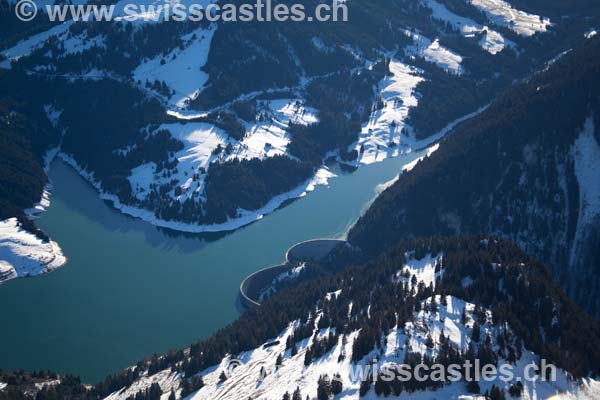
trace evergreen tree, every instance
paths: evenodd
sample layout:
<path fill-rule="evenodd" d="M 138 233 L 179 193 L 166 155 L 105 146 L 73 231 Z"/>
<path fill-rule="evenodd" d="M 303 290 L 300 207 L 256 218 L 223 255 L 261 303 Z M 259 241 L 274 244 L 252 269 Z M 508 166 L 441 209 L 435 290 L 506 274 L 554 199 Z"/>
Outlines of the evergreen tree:
<path fill-rule="evenodd" d="M 299 387 L 297 387 L 292 396 L 292 400 L 302 400 L 302 397 L 301 392 Z"/>
<path fill-rule="evenodd" d="M 504 391 L 498 387 L 494 385 L 493 385 L 490 392 L 489 397 L 490 400 L 505 400 L 505 398 Z"/>
<path fill-rule="evenodd" d="M 466 387 L 468 392 L 474 394 L 479 394 L 481 390 L 479 384 L 475 379 L 468 381 Z"/>
<path fill-rule="evenodd" d="M 305 366 L 309 366 L 312 362 L 313 358 L 312 357 L 312 349 L 308 347 L 305 354 L 304 363 Z"/>
<path fill-rule="evenodd" d="M 328 376 L 325 374 L 326 375 L 321 375 L 318 380 L 317 387 L 317 399 L 320 400 L 328 400 L 332 392 L 331 385 L 331 383 Z"/>
<path fill-rule="evenodd" d="M 362 380 L 360 385 L 359 392 L 360 397 L 363 397 L 368 393 L 371 386 L 371 378 L 369 377 L 366 379 Z"/>
<path fill-rule="evenodd" d="M 476 321 L 475 320 L 473 327 L 471 338 L 474 342 L 479 342 L 480 338 L 480 326 L 478 322 Z"/>
<path fill-rule="evenodd" d="M 517 383 L 510 386 L 509 390 L 509 394 L 511 397 L 518 398 L 522 396 L 523 390 L 523 385 L 521 382 L 517 382 Z"/>
<path fill-rule="evenodd" d="M 343 386 L 342 379 L 339 373 L 335 373 L 331 381 L 331 391 L 334 396 L 339 394 L 343 391 Z"/>

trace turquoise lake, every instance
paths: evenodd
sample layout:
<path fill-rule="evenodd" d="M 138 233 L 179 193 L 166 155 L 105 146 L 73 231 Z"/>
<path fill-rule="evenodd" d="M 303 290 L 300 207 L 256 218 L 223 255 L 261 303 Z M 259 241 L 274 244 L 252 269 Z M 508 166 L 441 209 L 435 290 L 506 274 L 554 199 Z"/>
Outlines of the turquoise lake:
<path fill-rule="evenodd" d="M 4 305 L 0 317 L 0 369 L 49 370 L 81 376 L 84 381 L 93 383 L 150 355 L 181 347 L 208 336 L 234 320 L 242 312 L 238 299 L 239 283 L 251 272 L 282 260 L 285 250 L 296 242 L 313 238 L 342 236 L 378 193 L 379 185 L 394 178 L 403 166 L 425 153 L 418 152 L 363 167 L 352 173 L 334 172 L 339 176 L 331 180 L 329 187 L 322 187 L 248 226 L 224 235 L 186 235 L 161 229 L 122 214 L 100 199 L 92 186 L 61 160 L 53 162 L 49 175 L 53 186 L 50 207 L 36 222 L 51 238 L 59 243 L 69 260 L 65 267 L 49 274 L 32 278 L 16 279 L 0 286 L 0 304 Z"/>

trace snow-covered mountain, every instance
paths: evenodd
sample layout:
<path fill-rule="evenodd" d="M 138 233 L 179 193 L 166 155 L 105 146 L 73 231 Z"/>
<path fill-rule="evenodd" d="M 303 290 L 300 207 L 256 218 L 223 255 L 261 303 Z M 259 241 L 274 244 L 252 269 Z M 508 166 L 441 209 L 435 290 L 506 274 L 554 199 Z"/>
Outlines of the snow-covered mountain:
<path fill-rule="evenodd" d="M 600 393 L 598 374 L 600 324 L 571 301 L 553 280 L 543 264 L 526 255 L 510 242 L 480 236 L 472 237 L 420 239 L 402 243 L 364 265 L 346 268 L 337 273 L 330 265 L 309 263 L 303 271 L 314 269 L 321 271 L 318 276 L 300 272 L 296 285 L 280 291 L 258 308 L 246 313 L 238 320 L 206 340 L 182 350 L 154 356 L 92 387 L 83 390 L 76 381 L 67 379 L 41 391 L 41 398 L 55 390 L 72 398 L 143 399 L 317 399 L 378 399 L 387 397 L 417 399 L 500 399 L 504 398 L 541 399 L 596 399 Z M 431 379 L 385 380 L 382 376 L 395 376 L 401 366 L 440 365 L 447 367 L 459 364 L 462 378 L 438 380 Z M 496 366 L 501 373 L 472 382 L 466 371 L 473 377 L 484 365 Z M 345 245 L 340 252 L 357 252 Z"/>

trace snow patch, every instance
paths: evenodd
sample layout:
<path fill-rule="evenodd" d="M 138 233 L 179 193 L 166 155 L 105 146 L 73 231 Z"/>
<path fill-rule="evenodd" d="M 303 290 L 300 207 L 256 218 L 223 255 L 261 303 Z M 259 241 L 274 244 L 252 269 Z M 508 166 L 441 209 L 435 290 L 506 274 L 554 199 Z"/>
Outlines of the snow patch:
<path fill-rule="evenodd" d="M 431 155 L 432 154 L 439 149 L 439 143 L 436 143 L 428 148 L 425 155 L 407 164 L 402 167 L 402 172 L 406 172 L 410 171 L 420 162 Z"/>
<path fill-rule="evenodd" d="M 313 37 L 311 40 L 312 45 L 318 50 L 324 53 L 330 53 L 334 51 L 335 50 L 331 47 L 326 45 L 321 38 L 317 37 Z"/>
<path fill-rule="evenodd" d="M 405 121 L 411 108 L 419 104 L 414 92 L 417 86 L 423 79 L 420 75 L 421 71 L 393 59 L 388 66 L 392 75 L 384 78 L 379 85 L 379 95 L 383 103 L 381 108 L 373 110 L 369 120 L 362 128 L 356 143 L 350 146 L 349 150 L 356 150 L 358 154 L 358 164 L 369 164 L 382 161 L 391 156 L 396 156 L 402 152 L 406 152 L 410 149 L 403 145 L 406 136 Z M 405 147 L 403 151 L 400 147 Z"/>
<path fill-rule="evenodd" d="M 444 5 L 434 0 L 425 0 L 425 4 L 431 9 L 433 18 L 445 22 L 450 23 L 453 28 L 458 30 L 465 38 L 475 38 L 480 37 L 479 44 L 483 49 L 493 55 L 502 51 L 507 47 L 515 47 L 514 42 L 506 39 L 498 32 L 491 29 L 486 26 L 483 26 L 468 18 L 463 17 L 456 14 L 447 9 Z"/>
<path fill-rule="evenodd" d="M 552 24 L 548 18 L 543 17 L 525 12 L 514 8 L 508 3 L 502 0 L 466 0 L 474 6 L 485 13 L 491 22 L 499 26 L 503 26 L 509 28 L 519 35 L 528 37 L 534 35 L 539 32 L 546 32 Z"/>
<path fill-rule="evenodd" d="M 586 228 L 590 225 L 595 223 L 600 215 L 600 179 L 598 179 L 598 172 L 600 169 L 600 146 L 595 136 L 595 126 L 593 118 L 590 117 L 586 119 L 583 129 L 574 144 L 574 155 L 575 173 L 579 188 L 579 195 L 580 201 L 576 235 L 575 236 L 573 248 L 571 255 L 571 265 L 575 265 L 578 244 L 583 237 Z"/>
<path fill-rule="evenodd" d="M 593 118 L 589 117 L 585 123 L 584 128 L 575 142 L 575 172 L 579 186 L 580 194 L 580 220 L 584 225 L 591 223 L 596 216 L 600 215 L 600 180 L 597 173 L 600 169 L 600 146 L 595 136 L 595 126 Z"/>
<path fill-rule="evenodd" d="M 431 286 L 435 289 L 436 280 L 441 277 L 443 262 L 443 254 L 433 256 L 430 254 L 419 260 L 415 259 L 414 255 L 407 253 L 406 256 L 408 260 L 401 270 L 396 273 L 394 277 L 394 282 L 399 282 L 410 283 L 413 276 L 416 277 L 416 282 L 413 286 L 411 282 L 411 287 L 418 291 L 418 285 L 421 281 L 427 287 Z"/>
<path fill-rule="evenodd" d="M 59 110 L 54 107 L 53 105 L 49 104 L 43 106 L 46 115 L 53 127 L 57 127 L 59 123 L 59 119 L 61 114 L 62 114 L 63 110 Z"/>
<path fill-rule="evenodd" d="M 14 278 L 38 275 L 52 271 L 62 266 L 66 263 L 66 259 L 57 243 L 52 241 L 44 242 L 33 234 L 22 229 L 16 218 L 10 218 L 0 222 L 0 283 Z"/>
<path fill-rule="evenodd" d="M 30 55 L 35 50 L 39 48 L 52 36 L 60 36 L 66 33 L 73 21 L 69 21 L 64 23 L 57 25 L 46 31 L 32 36 L 19 42 L 11 48 L 2 51 L 1 53 L 6 59 L 0 63 L 0 68 L 7 69 L 11 69 L 11 61 L 16 61 L 21 57 Z"/>
<path fill-rule="evenodd" d="M 168 102 L 180 108 L 186 107 L 190 100 L 195 99 L 203 88 L 208 79 L 208 74 L 201 69 L 206 63 L 211 43 L 216 27 L 209 29 L 199 29 L 182 37 L 183 43 L 183 49 L 177 48 L 173 50 L 166 56 L 159 55 L 140 64 L 133 72 L 134 80 L 140 81 L 143 86 L 147 81 L 151 84 L 155 81 L 164 82 L 174 93 Z"/>
<path fill-rule="evenodd" d="M 152 185 L 166 184 L 174 180 L 182 191 L 178 196 L 171 192 L 172 197 L 182 201 L 202 194 L 204 190 L 204 182 L 209 165 L 217 156 L 215 152 L 219 146 L 223 147 L 232 142 L 226 133 L 210 124 L 204 123 L 190 123 L 186 124 L 175 123 L 161 125 L 157 130 L 168 130 L 173 137 L 184 144 L 184 149 L 174 154 L 178 162 L 175 170 L 170 170 L 168 175 L 164 171 L 157 171 L 157 165 L 153 162 L 143 164 L 131 170 L 129 180 L 135 195 L 139 200 L 145 199 L 150 192 Z"/>
<path fill-rule="evenodd" d="M 157 130 L 168 130 L 172 137 L 183 143 L 184 149 L 173 155 L 177 162 L 176 168 L 158 171 L 155 162 L 143 164 L 133 169 L 129 178 L 135 197 L 139 200 L 143 200 L 149 195 L 152 186 L 175 183 L 175 188 L 166 194 L 182 202 L 188 199 L 204 200 L 205 179 L 212 163 L 236 160 L 248 160 L 256 158 L 263 159 L 280 155 L 289 156 L 287 149 L 290 139 L 287 130 L 291 122 L 307 125 L 317 122 L 316 110 L 304 107 L 302 101 L 297 99 L 278 99 L 262 103 L 261 121 L 246 126 L 247 130 L 245 137 L 239 142 L 228 136 L 226 132 L 212 124 L 199 122 L 162 124 Z M 118 151 L 126 152 L 126 148 Z"/>
<path fill-rule="evenodd" d="M 341 295 L 342 291 L 341 289 L 336 291 L 327 293 L 325 296 L 325 298 L 327 301 L 331 301 L 332 299 L 336 299 Z"/>
<path fill-rule="evenodd" d="M 287 131 L 291 123 L 306 125 L 317 123 L 318 119 L 316 116 L 317 110 L 309 107 L 305 107 L 302 99 L 279 99 L 262 102 L 259 111 L 259 121 L 252 123 L 246 125 L 246 135 L 238 145 L 234 146 L 233 152 L 228 156 L 227 160 L 240 159 L 250 159 L 257 158 L 262 159 L 279 155 L 286 155 L 292 157 L 287 151 L 287 147 L 291 141 L 290 136 Z"/>
<path fill-rule="evenodd" d="M 444 47 L 440 43 L 438 38 L 432 41 L 426 37 L 416 33 L 408 31 L 406 31 L 407 36 L 411 37 L 415 41 L 413 45 L 407 47 L 406 54 L 410 56 L 423 58 L 426 61 L 436 65 L 450 74 L 459 75 L 463 74 L 464 70 L 461 64 L 463 59 L 461 56 Z"/>
<path fill-rule="evenodd" d="M 76 36 L 72 36 L 61 42 L 64 49 L 62 56 L 79 53 L 96 46 L 97 47 L 105 47 L 104 40 L 104 36 L 97 36 L 92 38 L 88 38 L 87 33 L 82 33 Z"/>
<path fill-rule="evenodd" d="M 40 201 L 31 208 L 24 210 L 25 214 L 30 218 L 34 218 L 38 214 L 48 209 L 50 205 L 50 198 L 52 186 L 51 184 L 48 184 L 44 187 Z"/>

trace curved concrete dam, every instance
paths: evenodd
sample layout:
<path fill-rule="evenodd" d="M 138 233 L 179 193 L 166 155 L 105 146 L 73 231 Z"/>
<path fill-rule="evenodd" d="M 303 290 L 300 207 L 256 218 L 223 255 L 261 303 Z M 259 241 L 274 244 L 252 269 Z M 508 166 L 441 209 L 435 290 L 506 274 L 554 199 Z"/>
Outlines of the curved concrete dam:
<path fill-rule="evenodd" d="M 304 261 L 320 261 L 330 254 L 335 247 L 347 241 L 340 239 L 313 239 L 298 243 L 288 249 L 285 255 L 285 261 L 280 264 L 262 269 L 253 273 L 244 279 L 240 286 L 240 299 L 242 304 L 247 307 L 251 308 L 260 306 L 260 295 L 263 290 L 272 283 L 277 276 L 290 270 L 294 264 Z"/>

